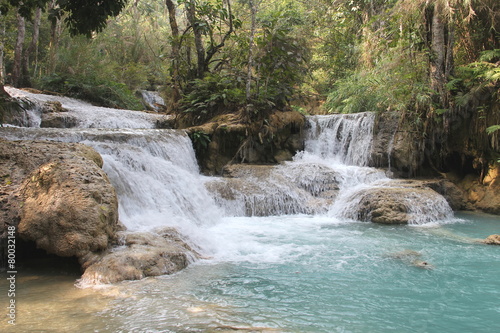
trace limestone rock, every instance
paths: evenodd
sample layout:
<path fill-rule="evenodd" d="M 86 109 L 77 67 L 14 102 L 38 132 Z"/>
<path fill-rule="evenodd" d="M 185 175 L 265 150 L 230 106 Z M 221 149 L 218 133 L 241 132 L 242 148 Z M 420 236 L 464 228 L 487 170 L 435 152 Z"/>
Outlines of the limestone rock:
<path fill-rule="evenodd" d="M 198 160 L 203 172 L 210 175 L 221 175 L 224 166 L 233 163 L 268 164 L 273 164 L 287 160 L 291 160 L 295 153 L 303 149 L 303 134 L 302 130 L 306 118 L 297 111 L 275 111 L 269 115 L 267 120 L 250 124 L 242 123 L 241 118 L 235 114 L 229 114 L 217 116 L 208 122 L 199 126 L 191 127 L 187 129 L 191 136 Z M 183 124 L 180 124 L 179 128 L 183 128 Z"/>
<path fill-rule="evenodd" d="M 332 203 L 339 191 L 337 173 L 333 170 L 323 165 L 311 163 L 306 163 L 290 165 L 286 163 L 280 165 L 259 165 L 237 164 L 225 166 L 223 173 L 224 177 L 212 180 L 206 183 L 208 190 L 213 193 L 218 203 L 227 209 L 229 214 L 252 216 L 261 216 L 291 214 L 309 214 L 325 212 Z"/>
<path fill-rule="evenodd" d="M 467 208 L 467 203 L 465 197 L 465 193 L 456 185 L 452 182 L 448 180 L 444 179 L 438 179 L 434 180 L 429 180 L 423 181 L 423 185 L 432 189 L 442 195 L 446 199 L 450 206 L 454 210 L 463 210 Z"/>
<path fill-rule="evenodd" d="M 495 234 L 487 237 L 483 242 L 483 243 L 491 245 L 500 245 L 500 235 L 496 234 Z"/>
<path fill-rule="evenodd" d="M 0 207 L 1 214 L 0 233 L 9 225 L 17 225 L 18 234 L 22 239 L 35 242 L 38 247 L 50 253 L 65 257 L 72 256 L 81 257 L 92 251 L 99 251 L 107 248 L 118 227 L 117 199 L 115 192 L 102 168 L 101 156 L 91 148 L 82 144 L 27 141 L 8 141 L 0 140 L 0 173 L 4 181 L 0 188 Z"/>
<path fill-rule="evenodd" d="M 106 284 L 113 283 L 125 280 L 135 280 L 150 276 L 155 276 L 167 274 L 172 274 L 183 269 L 191 262 L 195 259 L 201 256 L 187 244 L 174 229 L 167 228 L 158 233 L 140 232 L 118 232 L 118 238 L 119 240 L 117 246 L 99 255 L 90 256 L 82 260 L 85 271 L 79 282 L 82 285 Z"/>
<path fill-rule="evenodd" d="M 398 128 L 401 115 L 397 112 L 384 112 L 377 115 L 374 127 L 371 161 L 370 166 L 385 168 L 389 166 L 389 164 L 394 146 L 394 137 Z"/>
<path fill-rule="evenodd" d="M 49 113 L 43 113 L 41 122 L 40 127 L 45 128 L 70 128 L 77 127 L 78 123 L 78 119 L 73 115 L 65 113 L 55 112 Z"/>
<path fill-rule="evenodd" d="M 460 188 L 466 193 L 466 198 L 469 204 L 474 208 L 487 213 L 500 215 L 500 182 L 496 168 L 491 168 L 481 184 L 477 176 L 471 175 L 466 176 L 459 184 Z"/>
<path fill-rule="evenodd" d="M 383 224 L 418 224 L 435 221 L 447 218 L 452 215 L 452 211 L 446 201 L 441 195 L 429 188 L 400 184 L 396 183 L 388 186 L 375 187 L 361 190 L 353 194 L 350 199 L 350 203 L 345 207 L 347 217 L 363 221 L 368 221 Z"/>

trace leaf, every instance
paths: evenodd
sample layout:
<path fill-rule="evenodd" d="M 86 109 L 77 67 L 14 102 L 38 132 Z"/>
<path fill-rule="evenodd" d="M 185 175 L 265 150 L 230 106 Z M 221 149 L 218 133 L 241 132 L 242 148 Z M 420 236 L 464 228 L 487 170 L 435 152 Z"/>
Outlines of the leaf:
<path fill-rule="evenodd" d="M 486 130 L 486 131 L 488 134 L 492 134 L 497 131 L 500 130 L 500 125 L 495 125 L 488 127 Z"/>

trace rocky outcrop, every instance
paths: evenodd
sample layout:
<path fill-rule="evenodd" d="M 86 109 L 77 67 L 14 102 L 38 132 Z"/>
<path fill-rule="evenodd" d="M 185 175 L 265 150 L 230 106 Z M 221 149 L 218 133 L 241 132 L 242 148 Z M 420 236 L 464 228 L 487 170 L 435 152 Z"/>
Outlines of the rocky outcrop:
<path fill-rule="evenodd" d="M 359 190 L 351 195 L 346 206 L 344 215 L 351 218 L 358 220 L 383 224 L 419 224 L 436 221 L 448 218 L 452 216 L 452 211 L 444 197 L 421 182 L 413 181 L 391 181 L 384 185 Z"/>
<path fill-rule="evenodd" d="M 482 211 L 488 213 L 500 215 L 500 164 L 496 164 L 490 167 L 482 182 L 481 182 L 479 177 L 471 174 L 463 178 L 459 183 L 460 188 L 465 192 L 466 198 L 469 204 L 474 208 Z"/>
<path fill-rule="evenodd" d="M 78 119 L 75 115 L 69 114 L 67 110 L 63 108 L 60 102 L 52 101 L 54 102 L 46 102 L 41 104 L 42 108 L 42 113 L 40 127 L 45 128 L 70 128 L 77 127 L 78 123 L 79 123 Z"/>
<path fill-rule="evenodd" d="M 489 236 L 484 240 L 482 241 L 484 244 L 493 245 L 500 245 L 500 235 L 494 234 Z"/>
<path fill-rule="evenodd" d="M 223 173 L 224 177 L 214 179 L 206 183 L 208 190 L 214 194 L 216 201 L 232 215 L 261 216 L 292 214 L 309 214 L 325 212 L 332 203 L 339 191 L 337 173 L 324 165 L 308 163 L 289 165 L 285 163 L 277 166 L 234 164 L 225 167 Z"/>
<path fill-rule="evenodd" d="M 404 124 L 401 119 L 402 113 L 398 112 L 385 112 L 377 115 L 374 127 L 374 136 L 370 166 L 385 168 L 390 168 L 397 176 L 406 177 L 413 177 L 422 171 L 421 168 L 423 161 L 419 139 L 415 135 L 414 131 L 408 131 L 403 128 Z"/>
<path fill-rule="evenodd" d="M 118 221 L 118 204 L 115 191 L 101 167 L 103 163 L 101 156 L 93 149 L 82 144 L 72 143 L 25 141 L 7 141 L 0 139 L 0 236 L 5 239 L 8 226 L 15 226 L 17 236 L 24 241 L 32 243 L 47 253 L 63 257 L 76 257 L 85 271 L 82 279 L 87 285 L 91 283 L 109 283 L 178 272 L 199 256 L 181 237 L 174 229 L 165 229 L 152 233 L 134 233 L 122 231 Z M 18 260 L 23 261 L 20 255 Z"/>
<path fill-rule="evenodd" d="M 102 168 L 101 156 L 91 148 L 82 144 L 26 141 L 8 141 L 0 140 L 0 175 L 2 175 L 2 183 L 0 187 L 0 207 L 1 215 L 0 230 L 4 237 L 6 226 L 12 225 L 17 227 L 17 234 L 22 240 L 35 242 L 36 246 L 49 253 L 64 257 L 76 256 L 80 258 L 92 252 L 105 250 L 112 240 L 118 227 L 117 199 L 115 192 Z"/>
<path fill-rule="evenodd" d="M 469 208 L 467 202 L 465 193 L 456 185 L 452 181 L 445 179 L 433 179 L 422 181 L 422 186 L 428 187 L 435 191 L 444 197 L 450 206 L 454 210 L 465 210 Z"/>
<path fill-rule="evenodd" d="M 303 135 L 302 131 L 305 120 L 304 116 L 295 111 L 275 111 L 265 121 L 253 123 L 249 125 L 242 123 L 238 115 L 230 114 L 217 117 L 203 125 L 189 128 L 188 131 L 192 139 L 199 163 L 203 172 L 210 175 L 220 175 L 225 165 L 233 163 L 268 164 L 273 164 L 292 159 L 296 152 L 303 149 Z"/>
<path fill-rule="evenodd" d="M 487 137 L 485 129 L 476 134 L 474 128 L 484 126 L 483 121 L 480 126 L 471 126 L 467 121 L 455 124 L 455 130 L 450 135 L 446 143 L 436 147 L 437 142 L 428 139 L 424 149 L 422 140 L 417 138 L 418 133 L 404 130 L 405 123 L 401 119 L 401 113 L 385 112 L 377 115 L 374 131 L 374 137 L 371 161 L 370 165 L 378 167 L 390 167 L 396 177 L 415 177 L 415 175 L 438 177 L 445 176 L 446 180 L 433 181 L 426 185 L 444 196 L 454 210 L 478 210 L 493 214 L 500 214 L 500 167 L 498 162 L 493 162 L 498 154 L 498 143 L 492 138 Z M 439 147 L 446 147 L 446 150 L 438 151 Z M 432 154 L 428 149 L 434 149 Z M 469 121 L 478 122 L 478 119 Z"/>
<path fill-rule="evenodd" d="M 155 233 L 147 232 L 132 232 L 122 231 L 117 234 L 118 241 L 114 248 L 97 255 L 90 254 L 82 259 L 85 271 L 79 282 L 81 286 L 113 283 L 125 280 L 135 280 L 150 276 L 155 276 L 175 273 L 187 267 L 189 263 L 201 256 L 187 244 L 174 229 L 166 228 Z"/>

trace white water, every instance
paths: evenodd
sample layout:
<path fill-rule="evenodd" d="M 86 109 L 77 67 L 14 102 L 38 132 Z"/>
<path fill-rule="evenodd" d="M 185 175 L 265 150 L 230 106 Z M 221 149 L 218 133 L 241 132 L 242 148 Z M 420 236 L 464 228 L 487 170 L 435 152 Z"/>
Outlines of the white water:
<path fill-rule="evenodd" d="M 433 216 L 430 211 L 414 212 L 417 216 L 430 217 L 424 226 L 389 227 L 349 220 L 347 206 L 352 205 L 362 190 L 400 185 L 385 176 L 385 171 L 367 167 L 368 156 L 355 156 L 361 149 L 342 148 L 335 154 L 317 149 L 316 140 L 309 137 L 306 150 L 292 161 L 270 169 L 268 179 L 251 173 L 241 178 L 240 185 L 251 186 L 251 191 L 234 190 L 236 195 L 246 195 L 251 204 L 236 200 L 229 204 L 241 207 L 222 213 L 203 183 L 224 180 L 200 177 L 189 139 L 182 131 L 167 130 L 107 129 L 52 129 L 2 128 L 0 136 L 12 139 L 45 139 L 88 143 L 103 155 L 106 171 L 117 189 L 120 199 L 120 219 L 132 230 L 150 230 L 159 225 L 174 225 L 197 242 L 213 258 L 201 261 L 178 274 L 123 283 L 90 292 L 73 288 L 74 278 L 28 276 L 19 282 L 18 331 L 147 332 L 217 332 L 239 327 L 250 331 L 309 332 L 360 332 L 364 333 L 401 332 L 495 332 L 499 330 L 498 255 L 496 249 L 475 243 L 470 237 L 482 238 L 497 231 L 498 218 L 477 224 L 473 222 L 445 224 L 447 217 Z M 417 252 L 434 266 L 435 270 L 424 270 L 390 256 L 408 249 Z M 356 138 L 367 128 L 367 114 L 342 116 L 350 119 L 323 120 L 334 125 L 351 120 L 364 125 L 344 134 Z M 305 200 L 311 199 L 327 208 L 291 216 L 293 209 L 314 209 Z M 346 142 L 341 135 L 326 128 L 333 137 L 318 135 L 324 142 L 334 138 Z M 272 210 L 276 216 L 243 216 Z M 6 294 L 9 286 L 0 280 L 0 292 Z M 0 330 L 8 332 L 12 328 L 1 322 Z M 444 211 L 446 216 L 447 207 L 433 207 L 431 211 Z"/>
<path fill-rule="evenodd" d="M 147 108 L 157 112 L 160 111 L 161 108 L 165 106 L 165 102 L 163 98 L 160 96 L 158 92 L 154 91 L 143 90 L 140 92 L 143 100 Z"/>
<path fill-rule="evenodd" d="M 82 128 L 155 128 L 158 121 L 164 121 L 168 116 L 157 114 L 129 110 L 125 110 L 94 106 L 86 102 L 66 97 L 42 94 L 36 94 L 11 87 L 6 86 L 5 90 L 13 97 L 30 101 L 32 105 L 26 108 L 26 117 L 28 118 L 27 127 L 40 127 L 42 116 L 42 105 L 47 102 L 59 102 L 65 110 L 61 116 L 75 119 L 77 123 L 75 127 Z"/>
<path fill-rule="evenodd" d="M 12 140 L 45 140 L 84 143 L 96 149 L 102 156 L 104 163 L 103 168 L 117 192 L 119 200 L 119 211 L 120 221 L 130 230 L 152 230 L 157 227 L 168 226 L 176 227 L 182 232 L 196 237 L 198 225 L 215 223 L 221 214 L 203 184 L 205 179 L 199 172 L 191 141 L 184 131 L 176 130 L 142 129 L 48 129 L 26 128 L 2 128 L 0 132 L 2 137 Z"/>
<path fill-rule="evenodd" d="M 309 129 L 306 134 L 305 151 L 298 154 L 293 161 L 274 167 L 249 167 L 240 171 L 240 177 L 227 179 L 200 176 L 191 143 L 185 132 L 172 130 L 125 129 L 129 127 L 152 126 L 150 115 L 139 112 L 101 108 L 69 98 L 29 93 L 9 87 L 11 95 L 28 98 L 36 109 L 42 109 L 38 106 L 48 101 L 58 101 L 65 108 L 78 115 L 81 127 L 101 126 L 108 129 L 3 129 L 2 136 L 11 139 L 42 139 L 71 142 L 82 142 L 94 147 L 103 157 L 105 170 L 118 193 L 120 221 L 130 230 L 150 230 L 162 226 L 173 226 L 185 234 L 202 241 L 207 249 L 213 249 L 218 237 L 216 231 L 207 232 L 206 228 L 221 222 L 221 217 L 314 214 L 341 221 L 353 220 L 359 194 L 370 188 L 395 186 L 382 170 L 369 167 L 375 115 L 370 113 L 308 117 Z M 411 223 L 420 224 L 450 218 L 453 214 L 444 199 L 436 201 L 423 200 L 411 194 L 403 199 L 415 217 Z M 235 247 L 245 246 L 244 242 L 236 241 Z M 211 193 L 206 189 L 205 182 Z"/>
<path fill-rule="evenodd" d="M 342 164 L 360 166 L 368 166 L 372 147 L 373 129 L 375 114 L 371 112 L 364 113 L 339 115 L 315 116 L 309 117 L 308 121 L 310 128 L 307 132 L 306 145 L 305 152 L 323 159 L 332 159 Z"/>

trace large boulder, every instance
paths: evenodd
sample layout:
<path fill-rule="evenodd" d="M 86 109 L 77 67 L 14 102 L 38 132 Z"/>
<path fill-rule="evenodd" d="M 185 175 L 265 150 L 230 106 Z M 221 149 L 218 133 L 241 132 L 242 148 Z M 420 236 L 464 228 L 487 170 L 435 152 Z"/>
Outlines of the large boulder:
<path fill-rule="evenodd" d="M 486 239 L 485 238 L 482 242 L 485 244 L 492 245 L 500 245 L 500 235 L 496 234 L 488 236 Z"/>
<path fill-rule="evenodd" d="M 166 228 L 156 233 L 148 232 L 130 232 L 124 231 L 117 233 L 118 241 L 116 246 L 98 255 L 90 255 L 82 259 L 85 271 L 79 282 L 82 286 L 113 283 L 125 280 L 135 280 L 150 276 L 155 276 L 174 273 L 186 268 L 190 262 L 201 256 L 190 247 L 174 229 Z"/>
<path fill-rule="evenodd" d="M 91 148 L 82 144 L 70 143 L 26 141 L 8 141 L 0 140 L 0 173 L 3 181 L 0 187 L 0 230 L 4 238 L 7 225 L 17 226 L 17 236 L 26 241 L 31 241 L 46 252 L 65 257 L 75 256 L 80 258 L 92 252 L 105 250 L 113 239 L 118 227 L 118 205 L 115 191 L 101 167 L 102 161 L 100 155 Z"/>
<path fill-rule="evenodd" d="M 387 184 L 376 187 L 364 188 L 352 194 L 344 208 L 343 214 L 347 217 L 362 221 L 384 224 L 419 224 L 436 221 L 448 218 L 452 216 L 452 210 L 444 198 L 438 193 L 430 188 L 421 185 L 404 182 L 392 181 Z"/>

